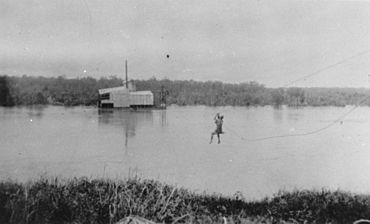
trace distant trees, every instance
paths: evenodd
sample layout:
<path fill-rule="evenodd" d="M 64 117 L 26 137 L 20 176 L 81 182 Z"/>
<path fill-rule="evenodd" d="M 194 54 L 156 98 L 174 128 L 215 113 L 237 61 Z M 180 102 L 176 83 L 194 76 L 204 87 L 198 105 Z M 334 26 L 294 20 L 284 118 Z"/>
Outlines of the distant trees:
<path fill-rule="evenodd" d="M 177 80 L 161 79 L 152 78 L 147 80 L 134 80 L 137 90 L 151 90 L 154 94 L 154 100 L 157 105 L 160 101 L 162 88 L 166 89 L 169 93 L 167 100 L 167 104 L 222 106 L 226 105 L 237 106 L 272 105 L 307 106 L 342 106 L 350 104 L 357 104 L 359 100 L 370 95 L 370 90 L 365 89 L 341 88 L 267 88 L 263 85 L 256 82 L 248 82 L 237 84 L 224 83 L 216 81 L 199 82 L 192 80 L 181 81 Z M 123 80 L 114 76 L 106 78 L 95 79 L 90 77 L 68 79 L 62 76 L 49 78 L 43 77 L 34 77 L 26 76 L 18 77 L 0 76 L 0 106 L 25 105 L 43 104 L 64 105 L 70 106 L 77 105 L 96 105 L 98 98 L 98 89 L 121 86 Z M 365 105 L 370 105 L 370 96 L 368 101 L 364 102 Z"/>
<path fill-rule="evenodd" d="M 288 97 L 287 101 L 289 105 L 294 106 L 303 105 L 305 102 L 305 93 L 303 89 L 301 88 L 289 88 L 287 91 L 287 97 Z"/>
<path fill-rule="evenodd" d="M 271 92 L 272 101 L 273 105 L 278 106 L 283 104 L 285 99 L 285 94 L 283 89 L 279 88 L 280 89 L 272 89 Z"/>
<path fill-rule="evenodd" d="M 103 78 L 97 80 L 90 77 L 72 79 L 68 79 L 62 76 L 49 78 L 43 77 L 32 77 L 23 75 L 22 77 L 16 77 L 0 76 L 0 105 L 4 106 L 17 105 L 55 104 L 58 105 L 93 105 L 97 103 L 98 97 L 98 88 L 104 88 L 118 86 L 122 85 L 122 80 L 115 77 Z"/>
<path fill-rule="evenodd" d="M 159 92 L 163 85 L 169 92 L 168 102 L 171 104 L 186 105 L 207 105 L 211 106 L 234 105 L 241 105 L 245 106 L 252 105 L 264 105 L 269 104 L 269 97 L 270 95 L 269 90 L 262 85 L 255 82 L 236 84 L 227 84 L 215 81 L 199 82 L 191 80 L 189 81 L 171 81 L 167 79 L 160 80 L 154 79 L 148 80 L 136 80 L 135 82 L 138 90 L 150 90 L 155 93 Z"/>
<path fill-rule="evenodd" d="M 7 76 L 0 76 L 0 106 L 13 106 L 14 104 L 13 99 L 12 99 L 9 87 L 9 83 L 8 78 Z"/>

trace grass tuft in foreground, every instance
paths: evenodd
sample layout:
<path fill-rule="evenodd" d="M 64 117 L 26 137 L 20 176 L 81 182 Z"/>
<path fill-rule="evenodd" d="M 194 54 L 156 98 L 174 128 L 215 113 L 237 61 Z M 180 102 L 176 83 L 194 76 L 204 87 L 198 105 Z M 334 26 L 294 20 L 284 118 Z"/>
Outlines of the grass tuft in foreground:
<path fill-rule="evenodd" d="M 198 194 L 182 188 L 178 188 L 150 180 L 131 179 L 123 181 L 79 178 L 64 180 L 42 178 L 36 181 L 25 184 L 9 181 L 0 182 L 0 223 L 111 223 L 115 223 L 127 216 L 139 216 L 155 222 L 166 223 L 224 223 L 226 218 L 227 223 L 351 223 L 356 220 L 370 218 L 370 196 L 355 195 L 339 191 L 332 192 L 324 190 L 320 191 L 306 191 L 280 192 L 272 198 L 258 201 L 248 202 L 239 197 L 226 197 L 214 194 Z"/>

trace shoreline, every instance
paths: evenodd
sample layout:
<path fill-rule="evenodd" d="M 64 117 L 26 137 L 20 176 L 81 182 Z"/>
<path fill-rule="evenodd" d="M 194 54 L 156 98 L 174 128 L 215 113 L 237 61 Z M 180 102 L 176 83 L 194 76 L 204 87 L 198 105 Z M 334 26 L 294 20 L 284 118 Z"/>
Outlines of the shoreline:
<path fill-rule="evenodd" d="M 180 105 L 235 106 L 242 106 L 287 105 L 296 107 L 313 106 L 333 106 L 342 107 L 346 105 L 370 105 L 370 90 L 366 88 L 340 87 L 279 87 L 271 88 L 254 81 L 244 82 L 233 84 L 224 82 L 212 81 L 174 80 L 156 78 L 145 80 L 133 80 L 136 86 L 138 91 L 147 90 L 151 91 L 154 95 L 154 106 L 159 102 L 159 93 L 163 86 L 169 93 L 166 102 L 169 105 L 175 104 Z M 11 76 L 4 74 L 0 76 L 1 90 L 3 94 L 0 98 L 0 106 L 28 105 L 64 105 L 68 106 L 85 105 L 97 105 L 99 99 L 98 90 L 101 89 L 121 86 L 124 80 L 118 77 L 101 78 L 84 77 L 68 79 L 62 76 L 55 77 Z"/>
<path fill-rule="evenodd" d="M 25 183 L 21 183 L 11 180 L 0 180 L 0 223 L 115 223 L 128 216 L 138 216 L 158 223 L 171 223 L 175 221 L 179 223 L 225 223 L 225 218 L 227 223 L 348 223 L 352 223 L 357 220 L 364 219 L 370 219 L 370 195 L 361 195 L 343 191 L 317 190 L 308 190 L 280 191 L 273 196 L 258 200 L 246 200 L 241 193 L 237 193 L 230 197 L 214 193 L 196 193 L 190 190 L 162 183 L 156 180 L 133 178 L 122 180 L 104 179 L 80 178 L 64 179 L 40 177 L 40 179 Z"/>

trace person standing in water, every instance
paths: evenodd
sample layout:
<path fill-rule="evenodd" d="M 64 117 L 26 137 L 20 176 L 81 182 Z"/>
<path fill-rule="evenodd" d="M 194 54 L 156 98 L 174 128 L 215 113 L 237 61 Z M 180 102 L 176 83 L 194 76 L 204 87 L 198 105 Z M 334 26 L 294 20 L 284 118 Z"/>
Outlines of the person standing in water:
<path fill-rule="evenodd" d="M 218 113 L 217 113 L 214 119 L 215 121 L 216 127 L 215 131 L 211 133 L 211 135 L 210 144 L 211 144 L 213 140 L 213 136 L 216 135 L 217 135 L 218 139 L 218 144 L 220 144 L 220 134 L 223 134 L 222 128 L 223 122 L 223 116 Z"/>

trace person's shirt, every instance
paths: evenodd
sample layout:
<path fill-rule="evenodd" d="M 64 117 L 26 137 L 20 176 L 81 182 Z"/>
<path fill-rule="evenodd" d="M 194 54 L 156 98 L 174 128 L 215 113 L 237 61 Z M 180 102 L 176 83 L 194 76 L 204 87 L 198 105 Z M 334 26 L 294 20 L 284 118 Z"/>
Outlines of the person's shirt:
<path fill-rule="evenodd" d="M 223 122 L 223 120 L 219 118 L 215 119 L 215 122 L 217 126 L 222 126 Z"/>

